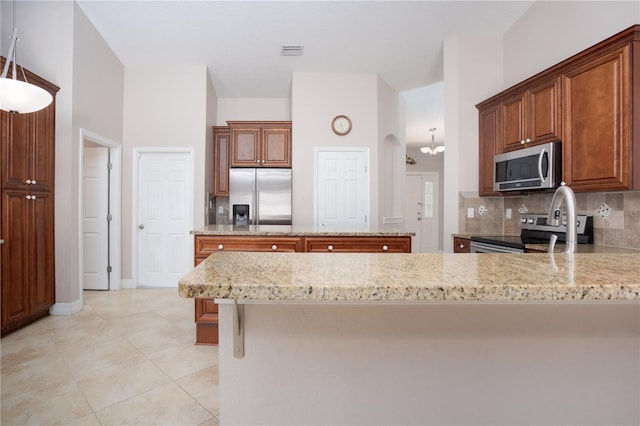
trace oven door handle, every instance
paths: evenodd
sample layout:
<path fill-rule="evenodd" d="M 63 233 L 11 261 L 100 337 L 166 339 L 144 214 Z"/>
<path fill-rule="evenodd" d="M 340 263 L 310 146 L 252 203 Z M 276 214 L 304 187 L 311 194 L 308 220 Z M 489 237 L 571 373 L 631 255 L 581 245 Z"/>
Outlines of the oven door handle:
<path fill-rule="evenodd" d="M 546 153 L 546 149 L 544 148 L 543 147 L 539 155 L 538 162 L 538 172 L 541 183 L 546 181 L 543 175 L 542 167 L 542 163 L 544 156 Z"/>
<path fill-rule="evenodd" d="M 515 248 L 503 247 L 497 245 L 484 243 L 475 241 L 471 241 L 470 246 L 470 252 L 473 253 L 523 253 L 525 250 Z"/>

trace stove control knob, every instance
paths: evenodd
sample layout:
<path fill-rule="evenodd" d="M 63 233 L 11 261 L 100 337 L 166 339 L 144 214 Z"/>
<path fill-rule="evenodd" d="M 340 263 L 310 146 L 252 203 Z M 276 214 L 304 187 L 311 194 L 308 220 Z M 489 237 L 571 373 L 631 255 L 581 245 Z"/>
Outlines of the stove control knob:
<path fill-rule="evenodd" d="M 527 219 L 526 218 L 522 218 L 521 221 L 521 223 L 525 224 L 527 223 Z"/>
<path fill-rule="evenodd" d="M 579 227 L 580 227 L 580 221 L 578 221 L 580 220 L 576 221 L 576 226 Z"/>
<path fill-rule="evenodd" d="M 534 220 L 533 218 L 529 218 L 527 222 L 529 223 L 527 224 L 534 224 Z"/>

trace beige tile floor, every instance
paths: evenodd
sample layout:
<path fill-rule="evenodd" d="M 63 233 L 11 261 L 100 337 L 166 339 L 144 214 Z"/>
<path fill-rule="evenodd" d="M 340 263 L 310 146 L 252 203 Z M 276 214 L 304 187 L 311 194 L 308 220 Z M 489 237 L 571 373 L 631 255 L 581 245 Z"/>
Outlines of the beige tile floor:
<path fill-rule="evenodd" d="M 217 425 L 219 412 L 218 397 L 218 348 L 214 346 L 195 346 L 195 329 L 193 319 L 193 300 L 179 297 L 176 289 L 138 289 L 107 292 L 84 291 L 84 311 L 69 317 L 49 316 L 0 340 L 1 365 L 1 425 Z"/>

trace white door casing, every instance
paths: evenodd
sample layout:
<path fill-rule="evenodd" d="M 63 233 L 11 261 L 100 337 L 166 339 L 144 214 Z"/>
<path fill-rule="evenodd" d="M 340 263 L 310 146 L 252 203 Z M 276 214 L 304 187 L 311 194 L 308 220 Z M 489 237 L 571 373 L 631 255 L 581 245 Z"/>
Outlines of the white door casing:
<path fill-rule="evenodd" d="M 98 147 L 85 147 L 83 151 L 83 194 L 82 198 L 83 206 L 82 228 L 83 232 L 83 289 L 88 290 L 109 290 L 109 276 L 108 272 L 109 262 L 109 229 L 108 225 L 109 201 L 109 174 L 108 170 L 109 154 L 109 148 L 104 146 Z"/>
<path fill-rule="evenodd" d="M 333 147 L 315 149 L 315 194 L 314 223 L 318 226 L 341 227 L 348 226 L 369 227 L 369 176 L 368 171 L 369 153 L 367 148 L 350 148 L 338 149 Z"/>
<path fill-rule="evenodd" d="M 160 149 L 139 149 L 134 151 L 137 172 L 134 193 L 134 234 L 135 246 L 134 251 L 135 287 L 177 287 L 179 279 L 191 269 L 193 255 L 192 238 L 189 233 L 192 227 L 193 213 L 193 153 L 182 150 Z"/>
<path fill-rule="evenodd" d="M 438 191 L 439 185 L 439 173 L 435 172 L 424 172 L 420 173 L 407 173 L 406 178 L 405 207 L 405 211 L 407 231 L 417 234 L 412 238 L 412 252 L 421 253 L 438 252 L 439 221 L 439 204 L 438 206 L 439 195 Z"/>

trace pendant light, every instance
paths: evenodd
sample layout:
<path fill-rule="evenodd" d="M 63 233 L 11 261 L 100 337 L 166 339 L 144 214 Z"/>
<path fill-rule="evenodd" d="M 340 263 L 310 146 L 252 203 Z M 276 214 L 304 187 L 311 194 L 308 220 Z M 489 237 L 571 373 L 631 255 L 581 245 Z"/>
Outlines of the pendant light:
<path fill-rule="evenodd" d="M 445 147 L 443 146 L 436 146 L 434 133 L 436 129 L 437 128 L 430 128 L 429 130 L 431 133 L 431 146 L 429 147 L 424 147 L 420 148 L 421 152 L 428 154 L 433 156 L 437 154 L 445 151 Z"/>
<path fill-rule="evenodd" d="M 0 80 L 0 109 L 10 112 L 17 113 L 29 113 L 38 111 L 46 107 L 52 102 L 53 98 L 51 94 L 45 90 L 35 85 L 28 83 L 24 70 L 21 65 L 20 67 L 24 81 L 17 80 L 17 67 L 16 63 L 17 49 L 17 28 L 15 24 L 16 5 L 14 0 L 13 5 L 13 33 L 9 50 Z M 12 70 L 11 77 L 8 76 L 10 66 Z"/>

